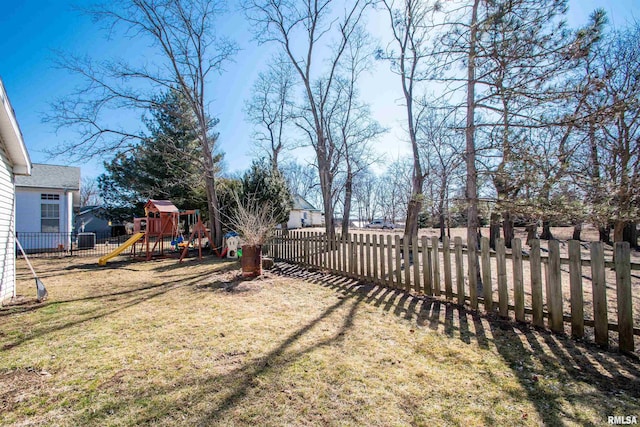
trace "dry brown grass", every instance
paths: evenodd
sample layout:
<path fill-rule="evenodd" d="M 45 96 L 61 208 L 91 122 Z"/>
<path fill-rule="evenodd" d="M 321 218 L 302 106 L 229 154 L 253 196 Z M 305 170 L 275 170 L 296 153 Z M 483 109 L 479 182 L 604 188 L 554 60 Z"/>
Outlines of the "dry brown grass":
<path fill-rule="evenodd" d="M 48 288 L 50 299 L 41 305 L 31 301 L 35 288 L 24 265 L 19 262 L 19 293 L 26 296 L 18 304 L 0 308 L 0 424 L 23 425 L 383 425 L 605 425 L 608 415 L 640 415 L 639 364 L 634 360 L 522 326 L 481 317 L 452 305 L 419 298 L 391 290 L 286 265 L 253 281 L 238 280 L 238 264 L 213 259 L 178 264 L 174 259 L 142 263 L 118 263 L 99 269 L 91 259 L 36 260 L 34 265 Z"/>

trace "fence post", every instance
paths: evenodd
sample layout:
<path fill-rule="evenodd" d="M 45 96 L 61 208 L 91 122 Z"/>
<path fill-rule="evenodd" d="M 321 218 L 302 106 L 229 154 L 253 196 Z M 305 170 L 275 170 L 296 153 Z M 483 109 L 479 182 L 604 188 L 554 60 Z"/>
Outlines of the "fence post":
<path fill-rule="evenodd" d="M 459 305 L 464 305 L 465 301 L 464 280 L 464 267 L 463 262 L 462 241 L 461 237 L 458 236 L 454 238 L 455 264 L 456 262 L 456 278 L 457 296 L 457 300 Z"/>
<path fill-rule="evenodd" d="M 493 312 L 491 271 L 490 254 L 490 243 L 488 238 L 482 236 L 481 241 L 481 266 L 483 286 L 484 296 L 484 310 L 488 312 Z"/>
<path fill-rule="evenodd" d="M 570 297 L 571 319 L 572 337 L 581 338 L 584 336 L 584 306 L 582 280 L 582 272 L 581 255 L 580 242 L 575 240 L 568 241 L 569 255 L 570 281 Z"/>
<path fill-rule="evenodd" d="M 606 288 L 605 269 L 604 252 L 601 242 L 591 242 L 590 257 L 592 277 L 593 308 L 594 314 L 595 344 L 605 347 L 608 346 L 608 320 L 607 305 Z"/>
<path fill-rule="evenodd" d="M 530 265 L 532 304 L 532 321 L 534 326 L 539 327 L 544 327 L 543 312 L 543 304 L 542 283 L 541 266 L 542 268 L 540 253 L 540 242 L 537 238 L 531 241 L 531 248 L 529 260 Z"/>
<path fill-rule="evenodd" d="M 523 266 L 522 249 L 521 240 L 516 238 L 512 240 L 512 259 L 513 265 L 514 287 L 514 304 L 516 321 L 525 322 L 524 299 Z"/>
<path fill-rule="evenodd" d="M 445 295 L 447 300 L 451 301 L 453 292 L 452 287 L 451 257 L 450 244 L 450 240 L 448 236 L 443 236 L 442 244 L 443 256 L 444 279 L 445 285 Z"/>
<path fill-rule="evenodd" d="M 549 312 L 550 328 L 553 332 L 560 333 L 564 331 L 563 320 L 562 282 L 561 281 L 561 269 L 559 247 L 559 242 L 556 240 L 550 240 L 548 244 L 549 246 L 549 266 L 547 286 L 547 303 Z"/>
<path fill-rule="evenodd" d="M 506 256 L 505 243 L 503 238 L 496 238 L 496 255 L 497 273 L 498 293 L 499 315 L 502 317 L 508 317 L 508 291 L 506 273 Z"/>
<path fill-rule="evenodd" d="M 617 303 L 618 315 L 619 343 L 619 350 L 625 352 L 634 352 L 633 322 L 632 301 L 632 295 L 630 271 L 630 246 L 628 242 L 616 242 L 614 247 L 615 253 L 614 258 L 616 277 Z"/>

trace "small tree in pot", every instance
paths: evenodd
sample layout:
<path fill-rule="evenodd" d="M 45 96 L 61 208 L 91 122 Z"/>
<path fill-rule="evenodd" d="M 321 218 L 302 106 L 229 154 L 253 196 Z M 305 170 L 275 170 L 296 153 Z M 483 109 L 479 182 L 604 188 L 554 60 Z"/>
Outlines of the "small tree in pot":
<path fill-rule="evenodd" d="M 237 205 L 235 214 L 232 221 L 233 228 L 239 233 L 243 240 L 242 255 L 243 276 L 249 277 L 261 275 L 261 259 L 262 245 L 268 242 L 277 225 L 288 220 L 290 210 L 293 204 L 291 195 L 282 176 L 278 171 L 271 168 L 264 160 L 254 161 L 249 171 L 244 174 L 242 181 L 242 194 L 236 198 Z"/>

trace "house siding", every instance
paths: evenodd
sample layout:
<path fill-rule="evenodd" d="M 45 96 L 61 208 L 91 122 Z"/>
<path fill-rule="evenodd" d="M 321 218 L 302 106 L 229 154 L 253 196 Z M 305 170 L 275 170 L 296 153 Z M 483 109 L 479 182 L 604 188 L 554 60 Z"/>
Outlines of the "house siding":
<path fill-rule="evenodd" d="M 65 249 L 69 247 L 70 243 L 70 234 L 72 231 L 72 193 L 59 189 L 33 188 L 18 187 L 16 193 L 16 209 L 20 214 L 16 221 L 16 228 L 19 237 L 21 233 L 41 233 L 41 203 L 59 204 L 59 233 L 45 233 L 49 236 L 43 236 L 36 239 L 20 239 L 25 250 L 52 249 L 57 249 L 62 245 Z M 59 195 L 59 200 L 41 200 L 41 194 L 52 194 Z"/>
<path fill-rule="evenodd" d="M 13 168 L 4 150 L 2 142 L 0 140 L 0 304 L 4 301 L 15 296 L 15 244 L 13 236 L 13 232 L 15 223 L 15 191 L 13 177 Z"/>

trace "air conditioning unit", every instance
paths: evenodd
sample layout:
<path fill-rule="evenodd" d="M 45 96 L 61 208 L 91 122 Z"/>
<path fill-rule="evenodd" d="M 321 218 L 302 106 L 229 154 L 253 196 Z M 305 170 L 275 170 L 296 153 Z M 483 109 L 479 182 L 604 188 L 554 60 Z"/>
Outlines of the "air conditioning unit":
<path fill-rule="evenodd" d="M 77 238 L 77 249 L 94 249 L 96 245 L 96 233 L 78 233 Z"/>

